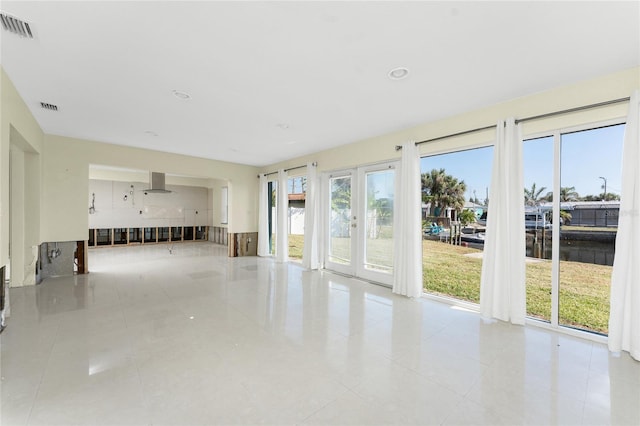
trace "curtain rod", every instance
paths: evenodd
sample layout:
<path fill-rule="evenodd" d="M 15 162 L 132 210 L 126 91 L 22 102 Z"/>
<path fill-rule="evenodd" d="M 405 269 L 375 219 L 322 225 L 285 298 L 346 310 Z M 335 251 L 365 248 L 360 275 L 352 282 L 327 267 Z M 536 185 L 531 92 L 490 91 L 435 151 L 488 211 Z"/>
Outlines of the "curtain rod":
<path fill-rule="evenodd" d="M 517 124 L 521 123 L 550 117 L 558 115 L 566 114 L 574 112 L 606 106 L 610 105 L 629 101 L 631 97 L 626 97 L 597 103 L 576 107 L 558 111 L 548 113 L 535 116 L 526 117 L 521 119 L 516 119 L 515 122 Z"/>
<path fill-rule="evenodd" d="M 538 115 L 515 120 L 516 124 L 550 117 L 558 115 L 566 114 L 615 104 L 629 101 L 631 97 L 625 97 L 612 100 L 576 107 Z M 451 134 L 430 139 L 414 143 L 417 146 L 426 143 L 469 134 L 477 132 L 491 129 L 496 127 L 496 125 L 491 125 Z M 397 151 L 402 149 L 401 145 L 396 145 L 395 149 Z"/>
<path fill-rule="evenodd" d="M 283 170 L 286 172 L 298 169 L 307 167 L 307 165 L 302 165 L 293 167 L 291 167 Z M 267 176 L 279 173 L 277 172 L 279 171 L 276 171 L 272 172 L 262 174 L 265 176 Z M 310 164 L 315 167 L 317 166 L 317 162 L 314 162 Z M 261 175 L 259 174 L 258 174 L 258 179 Z"/>
<path fill-rule="evenodd" d="M 473 133 L 486 130 L 493 129 L 497 126 L 492 124 L 491 126 L 487 126 L 473 129 L 460 132 L 452 134 L 442 136 L 426 140 L 417 142 L 415 142 L 415 145 L 418 146 L 422 144 L 436 141 L 464 135 Z M 398 151 L 402 149 L 402 145 L 396 145 L 395 149 Z"/>

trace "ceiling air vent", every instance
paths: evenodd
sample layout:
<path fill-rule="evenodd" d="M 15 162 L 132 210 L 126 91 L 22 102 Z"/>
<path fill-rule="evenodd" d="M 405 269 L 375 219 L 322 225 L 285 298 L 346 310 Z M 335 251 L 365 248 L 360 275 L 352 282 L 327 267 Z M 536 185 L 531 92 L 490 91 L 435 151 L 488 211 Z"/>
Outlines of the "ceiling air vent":
<path fill-rule="evenodd" d="M 15 34 L 25 37 L 30 38 L 34 38 L 32 30 L 29 23 L 26 22 L 0 11 L 0 20 L 4 29 Z"/>
<path fill-rule="evenodd" d="M 58 106 L 53 104 L 42 102 L 40 102 L 41 107 L 44 109 L 50 110 L 52 111 L 56 111 L 58 110 Z"/>

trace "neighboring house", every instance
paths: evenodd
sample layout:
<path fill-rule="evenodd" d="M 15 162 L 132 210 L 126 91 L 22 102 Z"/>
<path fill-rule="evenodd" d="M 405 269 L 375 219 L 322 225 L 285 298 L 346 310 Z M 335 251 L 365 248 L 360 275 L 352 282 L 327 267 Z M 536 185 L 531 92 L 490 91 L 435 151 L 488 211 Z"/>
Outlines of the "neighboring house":
<path fill-rule="evenodd" d="M 422 203 L 422 219 L 424 220 L 430 217 L 436 217 L 444 219 L 455 220 L 457 219 L 455 211 L 452 207 L 447 207 L 443 213 L 436 210 L 438 208 L 432 208 L 431 203 Z M 437 216 L 436 213 L 440 213 Z"/>
<path fill-rule="evenodd" d="M 579 226 L 606 227 L 617 227 L 619 214 L 620 205 L 620 201 L 602 201 L 598 202 L 586 201 L 578 201 L 576 202 L 565 202 L 561 203 L 561 210 L 567 211 L 571 214 L 571 218 L 566 225 Z"/>
<path fill-rule="evenodd" d="M 565 225 L 592 227 L 617 227 L 619 214 L 620 201 L 576 201 L 574 202 L 564 202 L 560 203 L 560 209 L 571 214 L 571 219 L 566 221 Z M 525 226 L 527 229 L 550 228 L 551 224 L 550 218 L 553 207 L 552 203 L 543 203 L 534 207 L 525 207 Z M 482 214 L 479 218 L 479 223 L 486 224 L 486 215 Z"/>
<path fill-rule="evenodd" d="M 470 210 L 474 212 L 476 216 L 477 220 L 478 219 L 486 212 L 487 208 L 486 206 L 482 205 L 469 201 L 467 201 L 464 206 L 464 210 Z"/>

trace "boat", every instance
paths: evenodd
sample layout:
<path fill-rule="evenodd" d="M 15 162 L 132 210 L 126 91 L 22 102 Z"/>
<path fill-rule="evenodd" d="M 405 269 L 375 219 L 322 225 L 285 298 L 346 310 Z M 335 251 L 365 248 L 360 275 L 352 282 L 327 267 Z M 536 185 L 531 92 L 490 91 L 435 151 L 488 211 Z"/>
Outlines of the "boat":
<path fill-rule="evenodd" d="M 469 234 L 461 234 L 461 241 L 472 243 L 483 244 L 485 240 L 485 233 L 481 232 L 477 233 Z"/>

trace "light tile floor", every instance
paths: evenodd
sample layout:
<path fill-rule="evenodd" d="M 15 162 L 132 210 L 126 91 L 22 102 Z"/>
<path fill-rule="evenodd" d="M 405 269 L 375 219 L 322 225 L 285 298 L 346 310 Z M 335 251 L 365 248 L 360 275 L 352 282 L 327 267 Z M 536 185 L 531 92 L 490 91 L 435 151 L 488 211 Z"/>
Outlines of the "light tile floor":
<path fill-rule="evenodd" d="M 537 328 L 483 321 L 478 314 L 426 299 L 412 300 L 392 294 L 389 289 L 325 272 L 309 272 L 294 264 L 278 264 L 266 258 L 226 258 L 226 248 L 208 243 L 176 244 L 171 255 L 166 245 L 91 250 L 89 275 L 48 279 L 39 286 L 11 289 L 12 315 L 1 337 L 2 425 L 108 425 L 317 424 L 433 424 L 437 425 L 588 424 L 640 424 L 640 364 L 625 354 L 610 354 L 603 345 Z"/>

